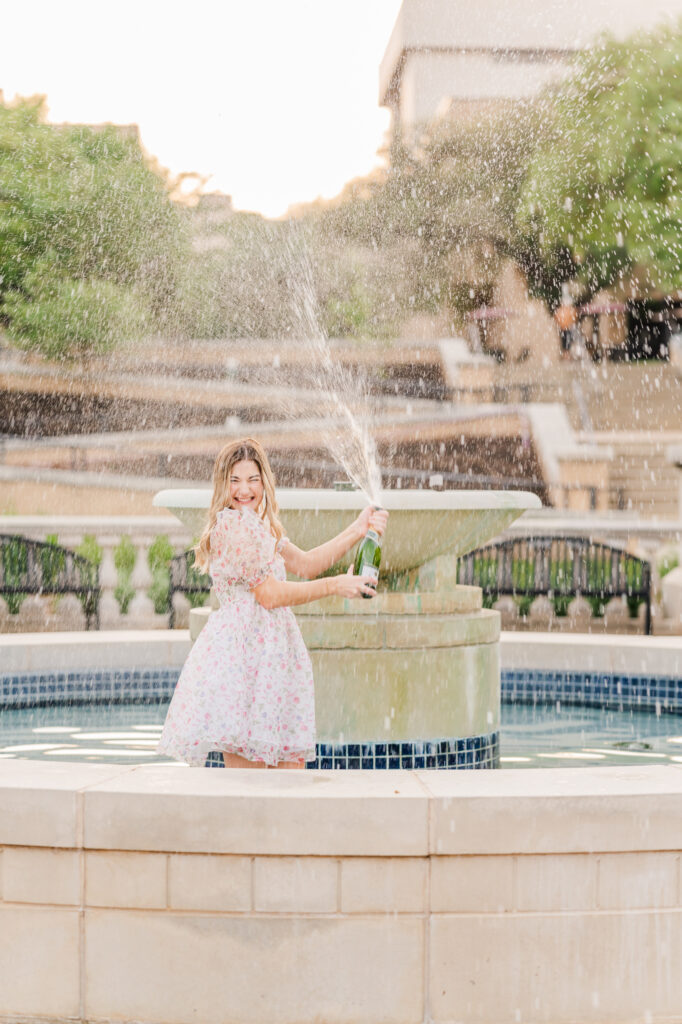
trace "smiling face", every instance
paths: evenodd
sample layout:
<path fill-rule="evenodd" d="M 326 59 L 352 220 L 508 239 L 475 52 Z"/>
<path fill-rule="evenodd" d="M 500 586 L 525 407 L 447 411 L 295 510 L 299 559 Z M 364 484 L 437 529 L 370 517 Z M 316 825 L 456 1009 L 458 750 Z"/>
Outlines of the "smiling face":
<path fill-rule="evenodd" d="M 263 498 L 264 488 L 261 473 L 257 463 L 249 460 L 244 460 L 236 463 L 231 469 L 228 483 L 229 489 L 229 504 L 231 508 L 236 509 L 248 508 L 256 511 L 260 505 Z"/>

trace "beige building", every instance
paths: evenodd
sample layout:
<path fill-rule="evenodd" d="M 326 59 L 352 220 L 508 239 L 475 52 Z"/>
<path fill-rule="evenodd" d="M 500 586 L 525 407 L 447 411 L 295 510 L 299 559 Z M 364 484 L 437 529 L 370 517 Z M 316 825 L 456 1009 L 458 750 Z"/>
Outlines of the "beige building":
<path fill-rule="evenodd" d="M 417 126 L 427 124 L 447 111 L 455 115 L 467 108 L 532 96 L 544 86 L 565 74 L 572 57 L 605 31 L 622 37 L 640 29 L 648 29 L 666 20 L 673 22 L 682 17 L 682 0 L 570 0 L 516 0 L 512 3 L 495 0 L 479 0 L 475 5 L 466 0 L 404 0 L 380 67 L 380 105 L 391 108 L 394 127 L 399 125 L 406 139 Z"/>

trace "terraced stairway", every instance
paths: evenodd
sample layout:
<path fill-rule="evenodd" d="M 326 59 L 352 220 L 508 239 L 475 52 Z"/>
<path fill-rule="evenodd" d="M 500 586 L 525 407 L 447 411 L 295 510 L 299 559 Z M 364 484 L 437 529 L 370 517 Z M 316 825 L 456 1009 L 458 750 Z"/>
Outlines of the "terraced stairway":
<path fill-rule="evenodd" d="M 586 435 L 578 435 L 578 439 L 611 446 L 614 456 L 609 468 L 609 508 L 635 511 L 645 517 L 676 518 L 679 514 L 680 471 L 668 460 L 667 451 L 670 446 L 682 444 L 682 430 L 655 432 L 602 432 Z"/>

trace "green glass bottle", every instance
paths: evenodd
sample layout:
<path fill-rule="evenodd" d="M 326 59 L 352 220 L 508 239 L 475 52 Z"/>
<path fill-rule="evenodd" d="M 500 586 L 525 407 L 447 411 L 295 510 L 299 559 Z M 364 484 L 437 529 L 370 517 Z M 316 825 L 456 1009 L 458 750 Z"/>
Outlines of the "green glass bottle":
<path fill-rule="evenodd" d="M 372 585 L 376 591 L 376 585 L 378 581 L 381 558 L 381 547 L 379 534 L 374 529 L 369 529 L 360 544 L 355 557 L 354 570 L 355 575 L 371 576 L 376 582 Z M 364 598 L 370 599 L 370 595 L 362 594 Z"/>

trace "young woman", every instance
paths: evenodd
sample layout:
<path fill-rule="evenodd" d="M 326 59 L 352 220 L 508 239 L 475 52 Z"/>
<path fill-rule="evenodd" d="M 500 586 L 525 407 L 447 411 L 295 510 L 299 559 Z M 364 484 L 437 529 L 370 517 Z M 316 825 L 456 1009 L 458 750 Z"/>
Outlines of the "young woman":
<path fill-rule="evenodd" d="M 195 550 L 197 567 L 209 572 L 221 607 L 213 612 L 199 635 L 182 670 L 159 743 L 158 751 L 200 767 L 210 751 L 222 751 L 226 767 L 253 768 L 257 767 L 302 768 L 315 754 L 314 692 L 310 660 L 291 607 L 332 595 L 354 598 L 374 595 L 370 578 L 348 574 L 310 580 L 331 567 L 372 528 L 383 534 L 388 513 L 368 507 L 338 536 L 307 553 L 288 541 L 278 518 L 273 476 L 266 454 L 258 442 L 250 438 L 226 445 L 216 459 L 213 476 L 213 493 L 207 525 Z M 309 580 L 305 582 L 287 582 L 286 571 Z"/>

